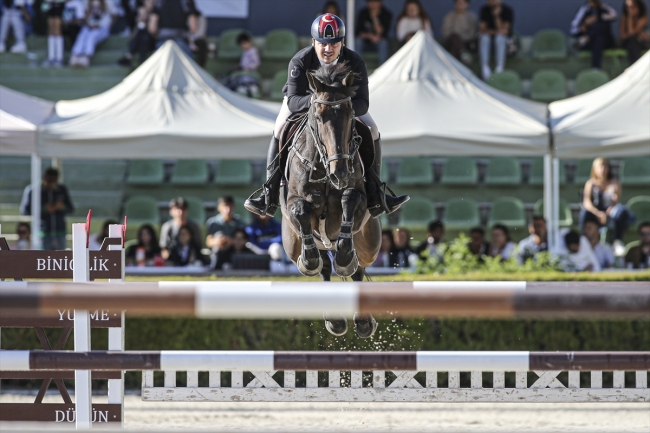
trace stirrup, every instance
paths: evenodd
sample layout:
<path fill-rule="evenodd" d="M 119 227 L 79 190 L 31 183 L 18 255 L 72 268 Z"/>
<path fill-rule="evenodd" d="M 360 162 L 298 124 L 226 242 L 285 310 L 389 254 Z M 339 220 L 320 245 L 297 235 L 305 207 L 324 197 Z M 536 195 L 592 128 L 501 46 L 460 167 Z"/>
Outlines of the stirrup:
<path fill-rule="evenodd" d="M 244 203 L 244 207 L 250 212 L 256 214 L 260 216 L 268 216 L 273 217 L 277 211 L 278 205 L 272 202 L 269 197 L 270 188 L 266 184 L 253 192 Z M 260 209 L 259 207 L 255 206 L 254 202 L 262 199 L 263 197 L 265 205 L 264 209 Z M 261 190 L 261 195 L 256 199 L 252 198 Z"/>

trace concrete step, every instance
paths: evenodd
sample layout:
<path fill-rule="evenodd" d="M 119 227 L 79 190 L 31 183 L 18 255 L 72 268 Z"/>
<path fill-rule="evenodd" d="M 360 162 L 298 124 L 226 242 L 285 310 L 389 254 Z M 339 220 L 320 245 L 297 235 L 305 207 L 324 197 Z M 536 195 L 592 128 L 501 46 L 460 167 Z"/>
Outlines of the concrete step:
<path fill-rule="evenodd" d="M 103 50 L 120 50 L 124 51 L 128 48 L 129 38 L 121 36 L 111 36 L 103 42 L 97 48 L 98 51 Z M 47 37 L 42 37 L 31 37 L 26 40 L 29 51 L 38 50 L 47 50 Z"/>
<path fill-rule="evenodd" d="M 126 68 L 115 65 L 106 65 L 96 66 L 89 68 L 44 68 L 36 65 L 0 64 L 0 80 L 5 79 L 10 79 L 15 77 L 26 78 L 37 78 L 45 80 L 53 79 L 56 80 L 66 77 L 74 77 L 78 79 L 83 79 L 94 76 L 124 78 L 129 74 L 130 70 Z"/>

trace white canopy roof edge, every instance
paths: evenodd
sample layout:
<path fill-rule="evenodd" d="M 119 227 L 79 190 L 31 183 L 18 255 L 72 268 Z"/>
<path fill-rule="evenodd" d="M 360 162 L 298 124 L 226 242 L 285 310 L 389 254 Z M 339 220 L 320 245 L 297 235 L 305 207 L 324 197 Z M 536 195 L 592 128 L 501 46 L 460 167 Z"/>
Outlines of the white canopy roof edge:
<path fill-rule="evenodd" d="M 44 122 L 46 118 L 52 114 L 54 103 L 49 101 L 33 97 L 0 85 L 0 155 L 28 155 L 36 151 L 36 134 L 37 126 Z"/>

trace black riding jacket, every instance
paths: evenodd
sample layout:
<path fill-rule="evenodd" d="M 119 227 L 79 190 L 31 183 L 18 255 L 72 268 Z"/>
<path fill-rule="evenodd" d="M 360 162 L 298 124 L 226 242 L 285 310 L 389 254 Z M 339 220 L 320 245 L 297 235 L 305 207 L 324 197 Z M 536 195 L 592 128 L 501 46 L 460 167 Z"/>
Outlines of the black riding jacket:
<path fill-rule="evenodd" d="M 306 74 L 306 71 L 312 71 L 318 69 L 321 65 L 315 50 L 311 45 L 298 52 L 292 59 L 289 64 L 288 80 L 283 89 L 283 93 L 287 97 L 289 110 L 293 113 L 300 113 L 305 111 L 309 108 L 311 92 Z M 356 116 L 362 116 L 368 112 L 369 104 L 368 75 L 365 62 L 357 53 L 343 46 L 337 63 L 347 62 L 357 77 L 353 83 L 357 87 L 356 94 L 352 99 L 353 108 Z"/>

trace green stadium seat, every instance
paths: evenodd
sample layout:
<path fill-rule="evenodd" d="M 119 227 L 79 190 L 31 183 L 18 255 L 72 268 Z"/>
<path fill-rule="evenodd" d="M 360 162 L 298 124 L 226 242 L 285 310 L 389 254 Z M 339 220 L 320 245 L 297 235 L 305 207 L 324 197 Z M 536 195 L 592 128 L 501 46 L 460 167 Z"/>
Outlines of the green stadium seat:
<path fill-rule="evenodd" d="M 399 215 L 399 226 L 409 228 L 425 228 L 429 222 L 437 219 L 436 214 L 436 210 L 433 202 L 426 198 L 416 197 L 412 197 L 409 201 L 402 206 Z"/>
<path fill-rule="evenodd" d="M 158 185 L 162 183 L 164 179 L 164 170 L 163 161 L 159 159 L 149 159 L 147 160 L 135 160 L 131 162 L 129 173 L 127 180 L 127 184 L 132 185 Z"/>
<path fill-rule="evenodd" d="M 251 165 L 249 160 L 232 160 L 226 159 L 219 162 L 215 178 L 215 184 L 225 186 L 242 185 L 242 186 L 251 184 L 253 174 Z"/>
<path fill-rule="evenodd" d="M 70 190 L 70 195 L 75 208 L 73 213 L 69 216 L 74 217 L 83 217 L 87 216 L 88 210 L 92 209 L 93 213 L 93 217 L 118 218 L 124 194 L 122 190 L 113 191 L 93 189 L 91 190 Z"/>
<path fill-rule="evenodd" d="M 298 39 L 296 34 L 292 30 L 286 29 L 279 29 L 268 32 L 266 36 L 264 49 L 262 55 L 264 59 L 276 60 L 291 59 L 298 50 Z"/>
<path fill-rule="evenodd" d="M 567 98 L 566 78 L 563 73 L 559 71 L 551 69 L 544 69 L 535 72 L 532 78 L 531 89 L 531 99 L 542 102 L 550 102 Z"/>
<path fill-rule="evenodd" d="M 428 158 L 407 157 L 402 159 L 401 163 L 398 170 L 396 181 L 398 185 L 408 186 L 421 185 L 429 185 L 433 183 L 434 175 L 432 166 Z"/>
<path fill-rule="evenodd" d="M 200 226 L 204 224 L 206 220 L 206 214 L 204 206 L 203 200 L 199 198 L 191 196 L 186 196 L 185 199 L 188 205 L 188 218 L 195 222 Z"/>
<path fill-rule="evenodd" d="M 273 76 L 272 88 L 270 96 L 270 99 L 274 101 L 282 101 L 284 97 L 282 90 L 287 81 L 288 75 L 287 71 L 279 71 Z"/>
<path fill-rule="evenodd" d="M 626 158 L 622 168 L 621 183 L 625 186 L 641 186 L 650 187 L 650 157 L 639 157 L 637 158 Z"/>
<path fill-rule="evenodd" d="M 130 225 L 138 226 L 147 223 L 155 226 L 159 224 L 160 220 L 160 216 L 156 200 L 150 197 L 144 196 L 133 196 L 126 201 L 124 209 L 124 212 L 128 219 L 129 226 Z"/>
<path fill-rule="evenodd" d="M 563 228 L 567 227 L 571 227 L 573 224 L 573 219 L 571 210 L 567 203 L 565 199 L 560 199 L 559 202 L 560 207 L 559 218 L 559 226 Z M 534 206 L 534 215 L 544 215 L 544 199 L 539 199 Z"/>
<path fill-rule="evenodd" d="M 444 225 L 447 229 L 464 230 L 468 230 L 474 227 L 481 225 L 479 210 L 476 202 L 472 199 L 450 199 L 446 204 L 443 220 Z"/>
<path fill-rule="evenodd" d="M 578 95 L 586 93 L 599 87 L 605 84 L 609 81 L 609 75 L 605 71 L 599 70 L 586 70 L 579 73 L 576 79 L 576 94 Z"/>
<path fill-rule="evenodd" d="M 380 177 L 381 181 L 386 183 L 390 182 L 390 167 L 387 161 L 384 159 L 382 162 Z"/>
<path fill-rule="evenodd" d="M 544 181 L 544 158 L 534 158 L 530 167 L 529 182 L 530 185 L 538 186 L 543 185 Z M 566 184 L 566 170 L 565 165 L 561 160 L 559 166 L 560 184 Z"/>
<path fill-rule="evenodd" d="M 209 172 L 207 164 L 205 160 L 178 160 L 174 168 L 171 178 L 171 185 L 204 185 L 208 182 Z"/>
<path fill-rule="evenodd" d="M 476 185 L 478 178 L 478 171 L 476 163 L 473 158 L 465 157 L 449 157 L 447 160 L 442 169 L 441 184 L 448 185 Z"/>
<path fill-rule="evenodd" d="M 630 199 L 627 203 L 627 207 L 635 214 L 636 218 L 636 225 L 641 223 L 650 221 L 650 196 L 637 196 Z"/>
<path fill-rule="evenodd" d="M 237 38 L 241 33 L 247 31 L 243 29 L 231 29 L 222 32 L 219 39 L 219 46 L 217 52 L 217 58 L 223 60 L 240 60 L 242 52 L 237 42 Z"/>
<path fill-rule="evenodd" d="M 584 185 L 591 176 L 591 172 L 593 161 L 593 159 L 582 159 L 578 160 L 575 173 L 574 183 L 578 185 Z"/>
<path fill-rule="evenodd" d="M 504 71 L 493 74 L 488 81 L 488 84 L 493 87 L 504 92 L 517 96 L 522 96 L 522 88 L 521 79 L 518 73 L 514 71 L 510 70 L 504 70 Z"/>
<path fill-rule="evenodd" d="M 21 190 L 30 183 L 31 177 L 31 161 L 29 157 L 0 156 L 0 190 L 9 190 L 13 189 L 17 190 Z"/>
<path fill-rule="evenodd" d="M 488 220 L 488 224 L 491 228 L 495 224 L 499 223 L 505 225 L 509 228 L 523 228 L 527 226 L 526 221 L 524 206 L 523 202 L 520 199 L 512 197 L 502 197 L 495 200 L 492 204 Z"/>
<path fill-rule="evenodd" d="M 532 49 L 532 57 L 536 60 L 548 60 L 565 59 L 568 53 L 566 37 L 562 31 L 555 29 L 546 29 L 538 32 L 534 37 Z"/>
<path fill-rule="evenodd" d="M 65 183 L 70 190 L 78 191 L 82 190 L 105 191 L 123 190 L 127 166 L 127 162 L 123 160 L 62 160 L 62 170 Z"/>
<path fill-rule="evenodd" d="M 515 158 L 509 157 L 497 157 L 489 160 L 487 167 L 485 181 L 486 185 L 521 185 L 521 170 L 519 161 Z"/>

